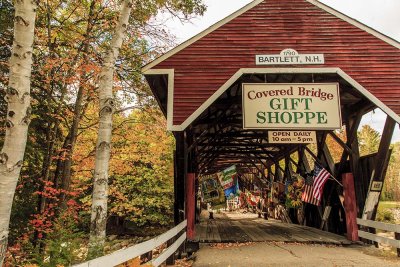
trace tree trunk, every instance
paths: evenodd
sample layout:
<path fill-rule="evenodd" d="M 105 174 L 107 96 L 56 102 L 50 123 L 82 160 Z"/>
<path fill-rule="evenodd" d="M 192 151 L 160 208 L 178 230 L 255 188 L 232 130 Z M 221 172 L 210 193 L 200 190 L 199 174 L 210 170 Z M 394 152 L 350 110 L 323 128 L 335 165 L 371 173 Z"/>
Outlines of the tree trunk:
<path fill-rule="evenodd" d="M 111 144 L 112 122 L 112 117 L 114 110 L 115 103 L 112 92 L 115 63 L 118 57 L 121 46 L 126 33 L 126 28 L 128 24 L 130 12 L 132 8 L 132 0 L 126 0 L 122 2 L 121 14 L 115 29 L 110 46 L 105 56 L 104 62 L 101 71 L 99 81 L 100 111 L 98 138 L 96 146 L 96 155 L 92 204 L 89 249 L 89 259 L 103 254 L 103 250 L 106 234 L 107 209 L 108 189 L 108 172 Z"/>
<path fill-rule="evenodd" d="M 66 192 L 70 191 L 71 178 L 72 156 L 74 149 L 77 137 L 78 132 L 78 128 L 81 117 L 82 106 L 84 90 L 84 87 L 81 82 L 78 92 L 77 99 L 75 104 L 73 121 L 70 130 L 69 134 L 67 137 L 67 143 L 65 148 L 67 153 L 65 161 L 63 167 L 62 176 L 61 189 L 63 190 L 60 196 L 60 206 L 63 211 L 66 208 L 67 196 Z"/>
<path fill-rule="evenodd" d="M 76 100 L 74 107 L 74 112 L 73 121 L 68 134 L 65 148 L 67 152 L 67 156 L 64 163 L 62 173 L 61 189 L 64 189 L 60 196 L 60 205 L 61 209 L 66 209 L 67 195 L 64 193 L 70 190 L 71 179 L 72 157 L 74 150 L 78 134 L 78 128 L 82 117 L 82 113 L 85 111 L 83 104 L 85 92 L 85 82 L 86 76 L 82 77 L 81 73 L 78 92 Z M 89 59 L 88 55 L 90 46 L 90 39 L 91 35 L 94 25 L 94 15 L 96 2 L 97 1 L 93 0 L 90 5 L 87 24 L 88 24 L 85 35 L 85 39 L 83 43 L 82 56 L 84 62 L 88 62 Z"/>
<path fill-rule="evenodd" d="M 27 139 L 28 126 L 30 121 L 30 83 L 32 60 L 32 51 L 34 36 L 34 30 L 36 14 L 36 6 L 35 1 L 29 0 L 15 1 L 14 39 L 12 53 L 10 60 L 9 86 L 6 92 L 6 99 L 8 106 L 6 125 L 6 134 L 3 148 L 0 154 L 0 266 L 2 266 L 4 260 L 7 245 L 10 217 L 14 193 L 22 165 Z"/>

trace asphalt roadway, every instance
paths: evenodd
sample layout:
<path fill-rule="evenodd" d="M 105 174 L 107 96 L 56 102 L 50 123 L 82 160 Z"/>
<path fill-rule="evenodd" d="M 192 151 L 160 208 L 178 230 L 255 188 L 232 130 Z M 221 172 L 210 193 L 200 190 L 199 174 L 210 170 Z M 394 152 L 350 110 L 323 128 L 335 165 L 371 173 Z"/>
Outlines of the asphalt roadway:
<path fill-rule="evenodd" d="M 372 266 L 376 267 L 387 266 L 400 266 L 400 259 L 393 255 L 383 255 L 382 251 L 370 246 L 353 245 L 344 247 L 340 246 L 335 246 L 289 243 L 264 243 L 211 244 L 202 244 L 200 250 L 193 255 L 195 259 L 192 266 L 196 267 L 211 266 L 235 267 L 240 266 L 318 266 L 328 267 L 329 266 Z"/>

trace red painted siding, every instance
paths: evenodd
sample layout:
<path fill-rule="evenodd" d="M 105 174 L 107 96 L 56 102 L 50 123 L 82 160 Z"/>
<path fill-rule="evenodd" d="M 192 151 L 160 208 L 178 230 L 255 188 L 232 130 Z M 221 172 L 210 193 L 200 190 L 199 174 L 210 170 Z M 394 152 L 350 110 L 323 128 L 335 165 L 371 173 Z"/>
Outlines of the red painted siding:
<path fill-rule="evenodd" d="M 153 68 L 175 68 L 174 117 L 174 124 L 180 124 L 186 119 L 236 72 L 241 68 L 256 68 L 255 61 L 255 54 L 279 54 L 282 49 L 291 48 L 302 54 L 311 53 L 320 53 L 325 54 L 325 65 L 298 65 L 292 67 L 339 67 L 378 98 L 395 112 L 400 115 L 400 50 L 397 48 L 303 0 L 282 0 L 278 1 L 265 1 L 236 18 L 167 59 Z"/>

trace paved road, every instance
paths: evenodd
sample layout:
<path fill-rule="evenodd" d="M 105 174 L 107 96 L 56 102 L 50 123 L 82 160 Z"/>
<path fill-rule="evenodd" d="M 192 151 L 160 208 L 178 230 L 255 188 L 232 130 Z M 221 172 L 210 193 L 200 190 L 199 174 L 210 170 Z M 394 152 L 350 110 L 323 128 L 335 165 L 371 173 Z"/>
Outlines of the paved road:
<path fill-rule="evenodd" d="M 321 266 L 325 267 L 332 266 L 372 266 L 376 267 L 391 266 L 400 266 L 400 259 L 393 257 L 384 258 L 373 255 L 379 251 L 374 248 L 355 245 L 347 247 L 343 247 L 320 245 L 296 244 L 274 243 L 245 243 L 241 244 L 215 244 L 211 246 L 204 244 L 196 254 L 196 259 L 193 265 L 194 267 L 213 266 L 235 267 L 240 266 L 246 267 L 253 266 Z"/>

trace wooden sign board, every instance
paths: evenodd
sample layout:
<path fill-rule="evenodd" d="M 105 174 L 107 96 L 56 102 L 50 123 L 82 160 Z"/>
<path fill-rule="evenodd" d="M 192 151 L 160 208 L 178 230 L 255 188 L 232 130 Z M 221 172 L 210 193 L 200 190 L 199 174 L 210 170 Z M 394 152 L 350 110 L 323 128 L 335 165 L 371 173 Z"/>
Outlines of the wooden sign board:
<path fill-rule="evenodd" d="M 245 83 L 242 88 L 243 126 L 244 129 L 266 129 L 299 130 L 330 130 L 342 128 L 339 89 L 338 83 L 305 83 L 301 84 L 265 83 Z"/>
<path fill-rule="evenodd" d="M 306 65 L 315 64 L 325 64 L 324 54 L 299 54 L 296 50 L 288 48 L 281 51 L 280 54 L 278 54 L 256 55 L 256 65 L 299 65 L 308 64 Z"/>
<path fill-rule="evenodd" d="M 370 190 L 372 191 L 379 192 L 382 190 L 383 182 L 379 181 L 372 181 L 371 188 Z"/>
<path fill-rule="evenodd" d="M 315 131 L 269 131 L 268 134 L 268 142 L 271 143 L 279 143 L 277 144 L 284 143 L 296 143 L 303 144 L 316 143 L 317 140 Z"/>

